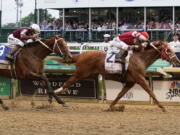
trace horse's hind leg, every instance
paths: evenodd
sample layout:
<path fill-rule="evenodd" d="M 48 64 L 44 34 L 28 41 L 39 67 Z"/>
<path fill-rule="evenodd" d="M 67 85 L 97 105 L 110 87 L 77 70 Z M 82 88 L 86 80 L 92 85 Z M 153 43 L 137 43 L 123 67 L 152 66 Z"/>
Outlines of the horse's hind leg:
<path fill-rule="evenodd" d="M 123 97 L 126 92 L 127 94 L 127 91 L 131 89 L 134 85 L 134 83 L 131 83 L 127 82 L 116 98 L 110 105 L 108 110 L 113 110 L 114 105 L 119 101 L 121 97 Z"/>
<path fill-rule="evenodd" d="M 83 78 L 80 76 L 74 75 L 72 76 L 64 83 L 62 87 L 59 88 L 54 91 L 55 94 L 60 94 L 68 90 L 68 89 L 71 85 L 75 83 L 79 80 Z M 80 79 L 80 77 L 81 77 L 81 78 Z"/>
<path fill-rule="evenodd" d="M 3 99 L 0 99 L 0 103 L 3 109 L 5 110 L 9 110 L 9 107 L 5 105 L 4 104 L 2 100 Z"/>
<path fill-rule="evenodd" d="M 137 80 L 139 80 L 138 83 L 143 89 L 144 87 L 144 90 L 148 93 L 150 97 L 152 97 L 154 101 L 158 106 L 159 107 L 161 108 L 163 112 L 167 112 L 167 111 L 159 102 L 156 98 L 155 94 L 154 93 L 149 87 L 147 83 L 145 78 L 142 76 Z"/>

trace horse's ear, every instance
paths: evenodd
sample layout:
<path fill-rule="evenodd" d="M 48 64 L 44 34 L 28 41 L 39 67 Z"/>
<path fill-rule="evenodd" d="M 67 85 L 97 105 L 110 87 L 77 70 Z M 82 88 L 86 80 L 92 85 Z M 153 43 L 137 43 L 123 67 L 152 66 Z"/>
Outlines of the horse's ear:
<path fill-rule="evenodd" d="M 54 38 L 57 39 L 59 38 L 59 35 L 54 35 Z"/>
<path fill-rule="evenodd" d="M 158 40 L 158 45 L 167 45 L 167 42 L 164 40 Z"/>
<path fill-rule="evenodd" d="M 164 45 L 169 46 L 167 41 L 164 40 L 160 42 L 162 43 L 160 44 Z"/>
<path fill-rule="evenodd" d="M 59 35 L 55 35 L 53 36 L 57 39 L 61 38 L 63 37 Z"/>
<path fill-rule="evenodd" d="M 161 41 L 159 40 L 155 41 L 152 43 L 156 46 L 161 45 Z"/>

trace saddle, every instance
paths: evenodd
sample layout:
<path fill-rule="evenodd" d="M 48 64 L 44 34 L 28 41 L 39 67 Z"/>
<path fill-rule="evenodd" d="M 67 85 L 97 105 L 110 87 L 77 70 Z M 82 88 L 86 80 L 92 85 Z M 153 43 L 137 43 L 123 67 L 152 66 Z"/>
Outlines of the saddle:
<path fill-rule="evenodd" d="M 107 73 L 114 74 L 118 74 L 116 73 L 121 74 L 123 71 L 124 66 L 125 68 L 125 70 L 127 70 L 130 56 L 130 53 L 129 53 L 126 55 L 124 60 L 120 59 L 119 57 L 119 53 L 109 52 L 107 52 L 105 62 L 105 69 Z"/>

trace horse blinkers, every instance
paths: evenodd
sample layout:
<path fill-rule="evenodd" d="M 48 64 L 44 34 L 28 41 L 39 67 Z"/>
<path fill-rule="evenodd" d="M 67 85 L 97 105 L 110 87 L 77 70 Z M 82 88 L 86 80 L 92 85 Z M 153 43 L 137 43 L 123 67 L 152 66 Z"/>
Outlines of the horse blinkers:
<path fill-rule="evenodd" d="M 161 58 L 164 60 L 167 60 L 168 61 L 174 66 L 180 65 L 180 61 L 177 57 L 175 53 L 170 49 L 168 45 L 163 45 L 162 48 Z"/>

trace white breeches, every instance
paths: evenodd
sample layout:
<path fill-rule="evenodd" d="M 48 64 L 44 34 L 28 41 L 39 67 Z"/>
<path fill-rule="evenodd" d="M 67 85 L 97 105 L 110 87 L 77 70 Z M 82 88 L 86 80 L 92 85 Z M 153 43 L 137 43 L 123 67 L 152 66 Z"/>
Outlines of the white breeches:
<path fill-rule="evenodd" d="M 24 46 L 24 43 L 20 40 L 19 39 L 14 37 L 13 34 L 10 34 L 8 37 L 8 43 L 11 45 L 18 45 L 22 47 Z"/>
<path fill-rule="evenodd" d="M 115 48 L 121 49 L 128 50 L 128 45 L 124 42 L 120 40 L 119 41 L 119 37 L 117 37 L 113 39 L 110 43 L 112 47 L 117 47 Z"/>

